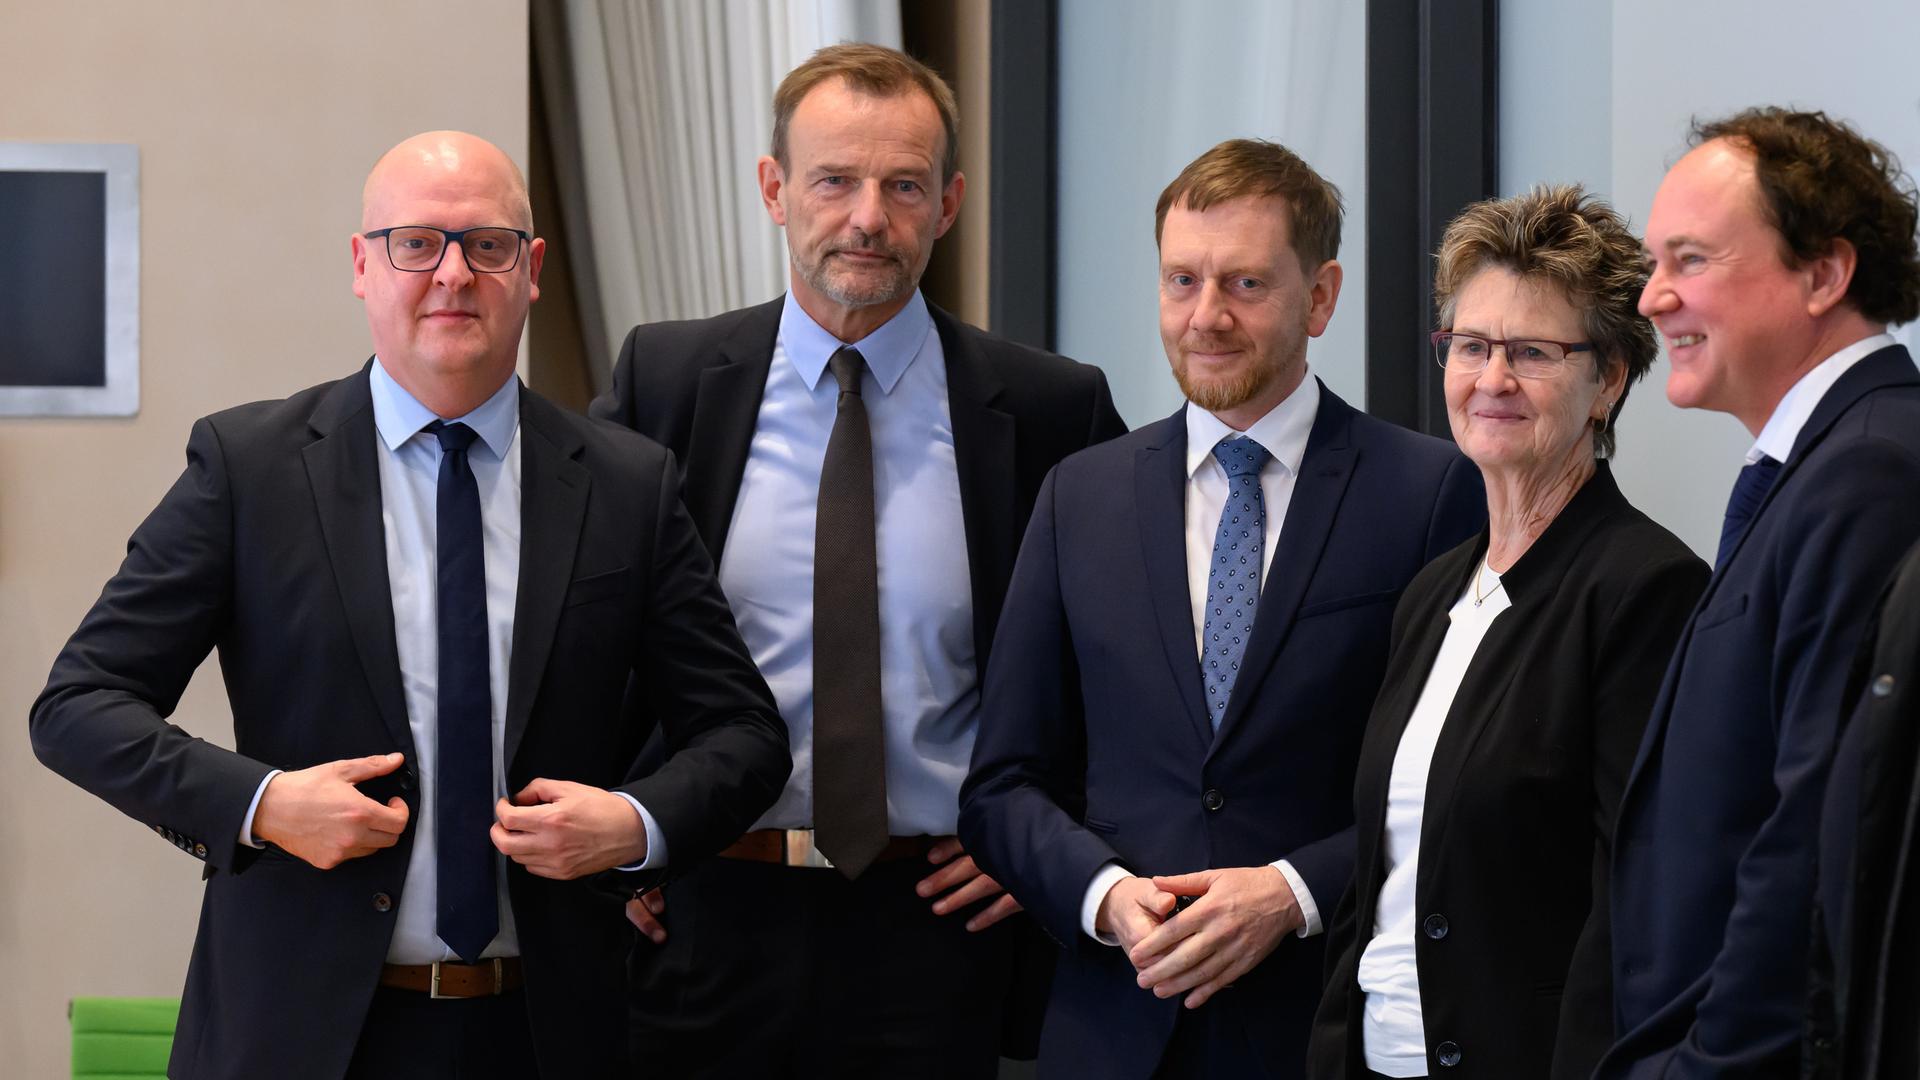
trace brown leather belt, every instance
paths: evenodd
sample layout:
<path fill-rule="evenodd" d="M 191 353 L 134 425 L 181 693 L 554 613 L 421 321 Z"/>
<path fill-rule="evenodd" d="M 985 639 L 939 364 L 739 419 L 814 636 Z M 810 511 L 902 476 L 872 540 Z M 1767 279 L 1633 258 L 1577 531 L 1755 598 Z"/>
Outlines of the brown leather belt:
<path fill-rule="evenodd" d="M 380 978 L 380 985 L 429 994 L 432 998 L 471 998 L 498 995 L 520 988 L 525 981 L 520 957 L 490 958 L 473 965 L 452 962 L 412 965 L 384 964 Z"/>
<path fill-rule="evenodd" d="M 720 857 L 797 867 L 831 868 L 832 864 L 814 845 L 812 829 L 761 829 L 749 832 L 733 844 L 719 853 Z M 945 837 L 925 835 L 891 837 L 873 861 L 883 863 L 924 856 L 926 852 Z"/>

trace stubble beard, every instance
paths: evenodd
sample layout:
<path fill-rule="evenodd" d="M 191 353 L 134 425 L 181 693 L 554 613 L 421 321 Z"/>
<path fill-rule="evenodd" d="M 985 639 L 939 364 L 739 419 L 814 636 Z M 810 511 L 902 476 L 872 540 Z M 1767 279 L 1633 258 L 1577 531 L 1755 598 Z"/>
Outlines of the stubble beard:
<path fill-rule="evenodd" d="M 810 262 L 795 251 L 792 262 L 810 288 L 843 307 L 854 308 L 885 304 L 898 299 L 911 291 L 915 283 L 900 253 L 875 243 L 859 246 L 861 250 L 886 256 L 890 261 L 879 276 L 845 271 L 836 274 L 830 267 L 831 251 Z"/>

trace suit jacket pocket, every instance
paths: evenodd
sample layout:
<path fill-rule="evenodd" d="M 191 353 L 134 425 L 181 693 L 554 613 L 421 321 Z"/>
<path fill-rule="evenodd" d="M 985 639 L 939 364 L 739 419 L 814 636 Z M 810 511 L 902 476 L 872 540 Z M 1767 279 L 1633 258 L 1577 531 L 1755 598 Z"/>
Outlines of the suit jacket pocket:
<path fill-rule="evenodd" d="M 568 608 L 618 596 L 625 591 L 628 575 L 628 568 L 622 567 L 613 570 L 594 574 L 575 580 L 569 585 L 564 604 Z"/>
<path fill-rule="evenodd" d="M 1118 829 L 1117 824 L 1090 816 L 1084 819 L 1083 824 L 1088 830 L 1098 833 L 1109 834 L 1117 833 Z"/>
<path fill-rule="evenodd" d="M 1350 608 L 1371 604 L 1395 601 L 1400 594 L 1398 590 L 1386 590 L 1346 596 L 1307 604 L 1301 607 L 1296 616 L 1296 621 Z"/>
<path fill-rule="evenodd" d="M 1694 632 L 1701 632 L 1738 618 L 1746 613 L 1748 606 L 1748 595 L 1743 593 L 1729 600 L 1715 603 L 1711 608 L 1701 613 L 1695 623 Z"/>

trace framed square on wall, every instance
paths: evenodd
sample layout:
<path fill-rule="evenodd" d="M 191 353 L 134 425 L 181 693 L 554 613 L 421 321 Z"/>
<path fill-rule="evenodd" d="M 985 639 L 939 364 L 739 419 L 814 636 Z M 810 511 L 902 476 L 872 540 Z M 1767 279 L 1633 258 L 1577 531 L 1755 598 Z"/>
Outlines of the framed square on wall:
<path fill-rule="evenodd" d="M 0 262 L 0 416 L 131 416 L 139 407 L 139 187 L 137 146 L 126 144 L 0 142 L 0 236 L 8 237 L 9 256 Z"/>

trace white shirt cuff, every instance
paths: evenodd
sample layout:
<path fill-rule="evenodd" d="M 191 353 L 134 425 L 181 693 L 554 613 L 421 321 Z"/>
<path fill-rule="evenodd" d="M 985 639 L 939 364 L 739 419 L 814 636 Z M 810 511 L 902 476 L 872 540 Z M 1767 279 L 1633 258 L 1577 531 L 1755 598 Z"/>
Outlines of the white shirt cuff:
<path fill-rule="evenodd" d="M 1304 920 L 1304 924 L 1296 933 L 1296 937 L 1305 938 L 1319 934 L 1324 929 L 1319 911 L 1313 897 L 1304 880 L 1286 859 L 1280 859 L 1271 864 L 1285 876 Z"/>
<path fill-rule="evenodd" d="M 253 833 L 253 824 L 258 807 L 268 784 L 273 778 L 281 774 L 284 770 L 274 769 L 268 773 L 258 786 L 241 824 L 239 836 L 240 843 L 248 847 L 258 849 L 264 848 L 264 844 L 256 840 Z"/>
<path fill-rule="evenodd" d="M 1111 934 L 1101 934 L 1096 929 L 1099 909 L 1107 895 L 1116 884 L 1133 876 L 1116 861 L 1109 861 L 1100 868 L 1091 880 L 1081 907 L 1081 927 L 1088 936 L 1103 944 L 1117 947 L 1119 943 L 1117 937 Z"/>
<path fill-rule="evenodd" d="M 652 870 L 664 867 L 667 862 L 667 850 L 664 835 L 650 812 L 635 798 L 626 792 L 614 791 L 613 793 L 626 800 L 640 816 L 647 843 L 646 856 L 641 864 L 618 867 L 622 871 Z"/>

